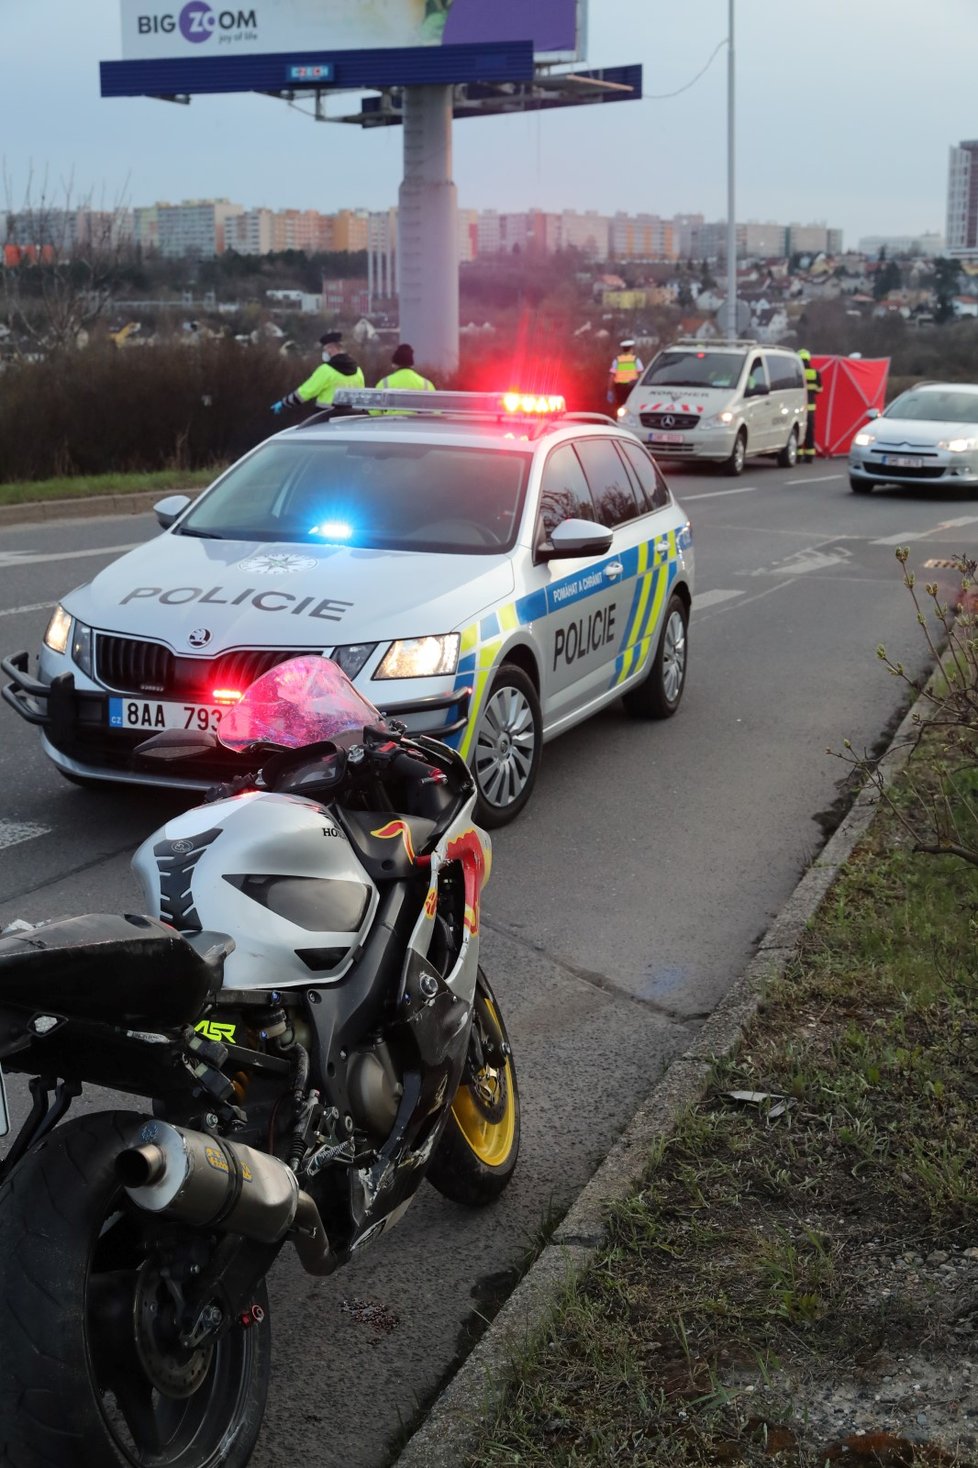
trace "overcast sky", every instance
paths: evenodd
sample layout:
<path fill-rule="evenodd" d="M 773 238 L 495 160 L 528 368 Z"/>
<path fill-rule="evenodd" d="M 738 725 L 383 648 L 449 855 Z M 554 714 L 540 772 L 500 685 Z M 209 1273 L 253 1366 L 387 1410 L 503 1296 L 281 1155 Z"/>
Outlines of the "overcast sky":
<path fill-rule="evenodd" d="M 944 231 L 948 146 L 978 135 L 975 68 L 978 57 L 978 0 L 736 0 L 737 219 L 829 223 L 854 247 L 862 235 Z M 73 195 L 113 205 L 224 196 L 247 207 L 382 208 L 395 203 L 401 172 L 401 132 L 318 124 L 283 104 L 261 96 L 196 97 L 188 108 L 145 99 L 100 100 L 98 61 L 122 57 L 118 0 L 0 0 L 0 138 L 6 207 L 21 205 L 29 179 L 47 178 L 52 193 L 73 179 Z M 454 171 L 461 206 L 518 211 L 532 206 L 726 217 L 727 0 L 590 0 L 588 60 L 593 66 L 643 62 L 645 98 L 641 102 L 459 123 L 455 128 Z M 700 79 L 676 96 L 699 73 L 720 46 Z"/>

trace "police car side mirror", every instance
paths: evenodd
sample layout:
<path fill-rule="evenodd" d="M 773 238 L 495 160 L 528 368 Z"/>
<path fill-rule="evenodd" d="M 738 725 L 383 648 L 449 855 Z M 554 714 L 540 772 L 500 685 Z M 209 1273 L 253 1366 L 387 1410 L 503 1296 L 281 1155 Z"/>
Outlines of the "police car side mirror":
<path fill-rule="evenodd" d="M 191 502 L 191 497 L 184 495 L 171 495 L 153 505 L 153 509 L 159 524 L 164 530 L 170 527 Z"/>
<path fill-rule="evenodd" d="M 610 549 L 614 533 L 605 527 L 588 520 L 571 518 L 563 521 L 554 528 L 549 541 L 538 547 L 538 559 L 545 560 L 602 555 Z"/>
<path fill-rule="evenodd" d="M 879 409 L 872 407 L 867 410 L 866 415 L 866 421 L 871 421 L 881 417 Z"/>

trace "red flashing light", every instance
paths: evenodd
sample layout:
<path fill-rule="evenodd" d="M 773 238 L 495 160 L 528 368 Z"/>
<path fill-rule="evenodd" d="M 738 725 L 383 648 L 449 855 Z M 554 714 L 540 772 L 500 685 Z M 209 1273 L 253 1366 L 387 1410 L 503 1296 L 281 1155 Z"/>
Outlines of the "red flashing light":
<path fill-rule="evenodd" d="M 212 692 L 213 702 L 221 704 L 234 704 L 241 700 L 243 693 L 242 691 L 226 688 L 215 688 Z"/>
<path fill-rule="evenodd" d="M 566 410 L 566 402 L 564 396 L 513 392 L 506 392 L 502 398 L 502 406 L 507 413 L 523 415 L 536 415 L 559 414 Z"/>

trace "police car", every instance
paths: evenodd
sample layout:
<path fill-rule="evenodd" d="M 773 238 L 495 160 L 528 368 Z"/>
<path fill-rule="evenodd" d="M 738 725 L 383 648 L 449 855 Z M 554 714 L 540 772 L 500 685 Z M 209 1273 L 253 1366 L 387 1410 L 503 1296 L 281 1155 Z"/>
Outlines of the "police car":
<path fill-rule="evenodd" d="M 210 762 L 140 769 L 132 749 L 153 731 L 168 728 L 213 730 L 248 685 L 279 661 L 312 650 L 330 655 L 374 705 L 407 727 L 449 741 L 469 760 L 479 787 L 479 819 L 492 828 L 513 819 L 531 796 L 544 743 L 621 697 L 630 715 L 668 718 L 679 706 L 685 684 L 694 556 L 689 523 L 648 452 L 634 435 L 603 416 L 567 412 L 561 399 L 519 393 L 481 394 L 343 389 L 336 395 L 347 416 L 318 415 L 259 444 L 195 500 L 172 495 L 154 507 L 164 533 L 117 560 L 55 608 L 32 677 L 26 651 L 4 659 L 4 699 L 40 729 L 44 749 L 65 777 L 83 784 L 108 781 L 199 788 L 234 771 L 241 758 L 222 750 Z"/>

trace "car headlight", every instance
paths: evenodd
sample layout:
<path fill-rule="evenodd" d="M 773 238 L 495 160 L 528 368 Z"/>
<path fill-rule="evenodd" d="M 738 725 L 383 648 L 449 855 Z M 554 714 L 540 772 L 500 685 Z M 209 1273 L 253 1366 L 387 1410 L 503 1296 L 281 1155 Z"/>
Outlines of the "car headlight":
<path fill-rule="evenodd" d="M 335 647 L 330 656 L 351 680 L 355 679 L 375 649 L 377 643 L 360 643 Z"/>
<path fill-rule="evenodd" d="M 58 604 L 50 620 L 43 639 L 45 645 L 55 652 L 63 655 L 66 651 L 71 630 L 72 618 L 65 610 L 62 605 Z"/>
<path fill-rule="evenodd" d="M 876 442 L 876 435 L 872 433 L 861 431 L 856 434 L 852 442 L 854 446 L 863 447 L 867 447 Z"/>
<path fill-rule="evenodd" d="M 76 620 L 74 626 L 71 644 L 71 657 L 77 667 L 87 676 L 92 676 L 92 629 Z"/>
<path fill-rule="evenodd" d="M 458 633 L 397 641 L 391 644 L 374 676 L 378 679 L 394 679 L 416 677 L 427 677 L 455 673 L 458 661 L 460 638 Z"/>
<path fill-rule="evenodd" d="M 727 426 L 734 421 L 734 413 L 729 410 L 725 410 L 711 416 L 703 422 L 703 427 L 714 427 Z"/>
<path fill-rule="evenodd" d="M 978 438 L 955 438 L 938 442 L 937 447 L 955 453 L 974 451 L 978 448 Z"/>

